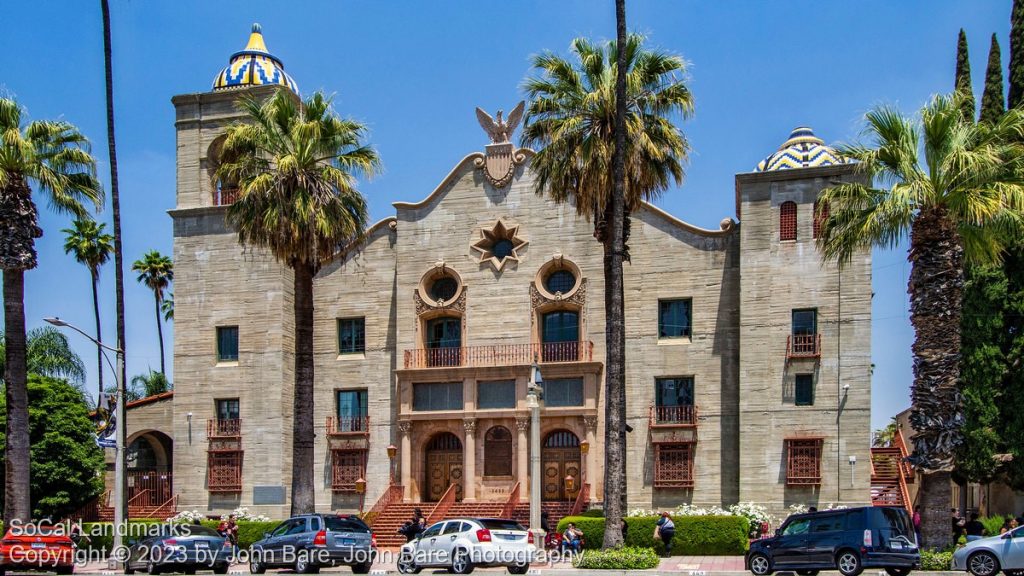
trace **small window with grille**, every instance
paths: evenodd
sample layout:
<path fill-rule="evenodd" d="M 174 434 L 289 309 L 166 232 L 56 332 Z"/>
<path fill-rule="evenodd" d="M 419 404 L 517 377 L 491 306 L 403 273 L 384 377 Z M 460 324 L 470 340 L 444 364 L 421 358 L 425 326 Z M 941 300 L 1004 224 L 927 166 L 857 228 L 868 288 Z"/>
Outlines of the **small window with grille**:
<path fill-rule="evenodd" d="M 780 205 L 780 240 L 785 241 L 793 241 L 797 240 L 797 206 L 795 202 L 791 201 L 786 201 Z"/>
<path fill-rule="evenodd" d="M 785 440 L 787 457 L 786 484 L 791 486 L 812 485 L 821 485 L 821 459 L 823 440 L 819 438 L 790 438 Z"/>

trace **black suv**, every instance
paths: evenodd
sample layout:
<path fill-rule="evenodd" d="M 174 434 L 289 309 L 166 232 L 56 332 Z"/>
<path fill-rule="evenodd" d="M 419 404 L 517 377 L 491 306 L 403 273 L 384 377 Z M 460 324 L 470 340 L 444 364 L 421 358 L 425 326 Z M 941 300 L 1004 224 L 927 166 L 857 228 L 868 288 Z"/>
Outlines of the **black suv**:
<path fill-rule="evenodd" d="M 905 576 L 920 564 L 920 555 L 910 517 L 906 510 L 896 507 L 863 507 L 791 515 L 776 532 L 776 536 L 752 542 L 745 558 L 745 565 L 755 576 L 766 576 L 777 570 L 795 571 L 801 576 L 816 576 L 820 570 L 838 569 L 844 576 L 858 576 L 866 567 L 884 568 L 890 576 Z"/>

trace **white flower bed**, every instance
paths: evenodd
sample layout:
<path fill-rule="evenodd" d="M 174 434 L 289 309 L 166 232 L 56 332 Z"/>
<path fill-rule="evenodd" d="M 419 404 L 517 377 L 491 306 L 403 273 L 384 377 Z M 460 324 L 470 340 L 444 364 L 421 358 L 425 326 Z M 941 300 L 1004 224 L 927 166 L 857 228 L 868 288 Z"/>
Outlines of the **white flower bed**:
<path fill-rule="evenodd" d="M 200 521 L 206 519 L 206 516 L 201 512 L 196 510 L 190 511 L 184 510 L 171 517 L 167 518 L 166 522 L 175 523 L 193 523 L 198 520 Z"/>
<path fill-rule="evenodd" d="M 236 521 L 270 522 L 271 518 L 261 514 L 255 515 L 250 513 L 248 508 L 244 507 L 238 507 L 229 514 L 221 516 L 221 520 L 227 520 L 229 516 L 233 514 L 236 518 Z"/>

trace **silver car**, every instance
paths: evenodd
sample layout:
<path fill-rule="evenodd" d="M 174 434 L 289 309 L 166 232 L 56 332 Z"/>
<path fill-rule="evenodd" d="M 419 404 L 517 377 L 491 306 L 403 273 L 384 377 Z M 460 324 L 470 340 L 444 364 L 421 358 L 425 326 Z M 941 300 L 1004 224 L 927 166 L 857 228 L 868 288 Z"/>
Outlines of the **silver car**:
<path fill-rule="evenodd" d="M 308 514 L 294 517 L 284 521 L 262 539 L 254 543 L 250 550 L 250 573 L 261 574 L 268 568 L 290 567 L 300 574 L 318 573 L 321 566 L 349 565 L 355 574 L 368 574 L 376 556 L 376 541 L 369 527 L 359 517 L 325 514 Z"/>
<path fill-rule="evenodd" d="M 1024 525 L 999 536 L 994 536 L 973 541 L 955 552 L 953 556 L 952 569 L 956 571 L 965 570 L 976 576 L 993 576 L 1001 570 L 1008 575 L 1015 576 L 1024 574 Z"/>
<path fill-rule="evenodd" d="M 456 518 L 438 522 L 430 526 L 414 540 L 403 545 L 399 553 L 398 570 L 404 574 L 417 574 L 425 567 L 447 568 L 452 572 L 459 574 L 469 574 L 478 566 L 483 567 L 506 566 L 511 574 L 525 574 L 536 553 L 536 548 L 529 541 L 529 532 L 514 520 L 491 518 L 476 519 L 472 518 Z"/>

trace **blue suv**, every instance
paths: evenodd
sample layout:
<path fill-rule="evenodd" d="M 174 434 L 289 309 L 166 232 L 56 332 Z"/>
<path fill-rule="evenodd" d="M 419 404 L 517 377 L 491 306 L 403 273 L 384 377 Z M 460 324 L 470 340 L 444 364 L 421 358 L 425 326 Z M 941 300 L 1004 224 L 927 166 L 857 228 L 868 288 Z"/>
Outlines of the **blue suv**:
<path fill-rule="evenodd" d="M 866 568 L 883 568 L 891 576 L 906 576 L 920 564 L 920 555 L 910 516 L 902 507 L 863 507 L 791 515 L 776 532 L 775 536 L 752 542 L 745 558 L 745 567 L 756 576 L 766 576 L 778 570 L 794 571 L 801 576 L 816 576 L 820 570 L 838 570 L 844 576 L 857 576 Z"/>

